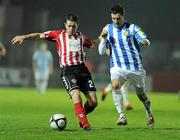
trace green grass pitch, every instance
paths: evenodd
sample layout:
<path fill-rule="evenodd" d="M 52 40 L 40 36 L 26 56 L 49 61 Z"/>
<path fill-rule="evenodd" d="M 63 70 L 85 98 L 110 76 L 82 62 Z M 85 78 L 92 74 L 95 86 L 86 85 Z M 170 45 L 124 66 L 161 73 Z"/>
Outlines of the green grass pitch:
<path fill-rule="evenodd" d="M 116 140 L 114 139 L 121 140 L 180 140 L 180 100 L 177 94 L 153 93 L 149 93 L 148 96 L 150 97 L 154 113 L 155 121 L 155 127 L 152 129 L 148 129 L 146 125 L 146 118 L 144 108 L 140 101 L 137 98 L 134 93 L 129 94 L 130 100 L 135 108 L 131 111 L 125 111 L 128 119 L 128 125 L 123 127 L 124 126 L 117 126 L 116 123 L 118 116 L 112 100 L 112 96 L 110 93 L 107 98 L 103 103 L 100 99 L 100 91 L 98 94 L 98 99 L 99 103 L 98 106 L 94 112 L 88 115 L 89 122 L 90 122 L 93 129 L 93 132 L 85 132 L 79 127 L 78 122 L 73 110 L 73 104 L 66 93 L 64 89 L 49 89 L 45 95 L 40 95 L 36 93 L 35 89 L 27 88 L 0 88 L 0 140 Z M 56 113 L 64 114 L 67 118 L 67 128 L 63 131 L 56 131 L 51 129 L 49 125 L 49 120 L 51 116 Z"/>

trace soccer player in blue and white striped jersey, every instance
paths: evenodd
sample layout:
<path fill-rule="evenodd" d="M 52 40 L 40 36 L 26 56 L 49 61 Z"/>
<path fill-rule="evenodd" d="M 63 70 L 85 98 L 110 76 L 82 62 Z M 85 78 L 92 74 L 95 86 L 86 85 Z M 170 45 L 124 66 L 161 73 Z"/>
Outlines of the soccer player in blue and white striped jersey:
<path fill-rule="evenodd" d="M 35 84 L 38 91 L 38 92 L 42 94 L 46 92 L 48 84 L 49 76 L 49 75 L 53 73 L 53 58 L 51 52 L 47 49 L 47 45 L 46 43 L 42 43 L 42 45 L 41 43 L 38 50 L 37 48 L 33 55 L 32 62 L 32 64 L 34 75 Z"/>
<path fill-rule="evenodd" d="M 150 42 L 145 34 L 140 27 L 134 24 L 129 23 L 125 22 L 125 10 L 123 6 L 119 4 L 115 4 L 111 9 L 111 13 L 112 23 L 105 26 L 100 36 L 99 51 L 100 55 L 105 54 L 107 48 L 110 49 L 110 66 L 111 82 L 113 97 L 114 102 L 116 107 L 119 114 L 119 118 L 117 122 L 118 125 L 127 125 L 127 121 L 122 105 L 122 95 L 120 91 L 121 86 L 128 80 L 136 89 L 136 93 L 138 97 L 143 103 L 145 107 L 147 115 L 147 123 L 148 127 L 153 127 L 154 123 L 154 120 L 150 105 L 150 101 L 145 93 L 145 79 L 146 73 L 143 67 L 142 62 L 142 58 L 140 50 L 140 46 L 149 46 Z"/>

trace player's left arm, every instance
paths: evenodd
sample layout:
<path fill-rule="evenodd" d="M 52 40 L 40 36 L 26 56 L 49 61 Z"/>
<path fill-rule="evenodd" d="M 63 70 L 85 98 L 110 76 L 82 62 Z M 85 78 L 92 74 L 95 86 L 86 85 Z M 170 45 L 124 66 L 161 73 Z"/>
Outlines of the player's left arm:
<path fill-rule="evenodd" d="M 134 24 L 134 28 L 133 33 L 135 37 L 138 42 L 139 43 L 145 46 L 149 46 L 150 44 L 150 40 L 148 39 L 146 34 L 145 33 L 139 26 L 135 25 Z"/>

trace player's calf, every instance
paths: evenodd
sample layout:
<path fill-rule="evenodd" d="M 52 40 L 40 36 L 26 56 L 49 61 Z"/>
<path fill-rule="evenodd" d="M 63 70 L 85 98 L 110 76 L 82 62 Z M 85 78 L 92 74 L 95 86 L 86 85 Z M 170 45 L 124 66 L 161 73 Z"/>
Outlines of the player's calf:
<path fill-rule="evenodd" d="M 88 114 L 94 110 L 97 106 L 97 102 L 92 102 L 90 105 L 88 101 L 86 101 L 84 105 L 85 113 Z"/>

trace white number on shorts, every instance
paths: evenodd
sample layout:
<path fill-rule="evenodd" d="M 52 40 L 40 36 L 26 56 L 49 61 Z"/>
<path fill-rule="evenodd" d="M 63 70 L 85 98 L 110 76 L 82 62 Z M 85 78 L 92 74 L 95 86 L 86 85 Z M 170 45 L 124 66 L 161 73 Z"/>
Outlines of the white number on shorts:
<path fill-rule="evenodd" d="M 88 83 L 89 83 L 89 87 L 94 87 L 93 84 L 92 80 L 89 80 Z"/>

